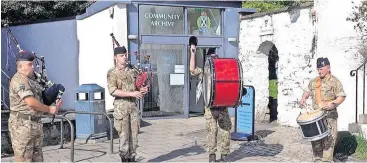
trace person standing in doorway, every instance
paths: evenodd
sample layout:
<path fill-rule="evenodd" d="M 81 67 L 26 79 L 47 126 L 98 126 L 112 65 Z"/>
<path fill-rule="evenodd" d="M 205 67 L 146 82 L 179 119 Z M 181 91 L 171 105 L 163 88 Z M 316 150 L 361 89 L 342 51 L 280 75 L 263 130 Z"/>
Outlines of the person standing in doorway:
<path fill-rule="evenodd" d="M 278 118 L 277 116 L 278 114 L 277 110 L 278 104 L 277 96 L 278 94 L 278 80 L 277 69 L 277 65 L 279 58 L 277 54 L 277 51 L 274 45 L 271 50 L 269 52 L 269 105 L 268 105 L 270 113 L 270 118 L 269 122 L 272 123 L 276 123 Z"/>
<path fill-rule="evenodd" d="M 139 90 L 136 89 L 135 82 L 137 73 L 133 69 L 128 66 L 127 57 L 127 53 L 126 48 L 123 46 L 114 49 L 114 58 L 115 66 L 108 71 L 107 75 L 108 89 L 110 94 L 115 98 L 113 103 L 114 107 L 114 126 L 119 136 L 120 141 L 119 148 L 119 153 L 122 162 L 135 162 L 136 150 L 138 146 L 138 139 L 137 139 L 139 128 L 140 119 L 139 118 L 139 113 L 136 102 L 136 99 L 141 99 L 148 90 L 148 88 L 144 87 Z M 131 141 L 132 145 L 129 145 Z"/>
<path fill-rule="evenodd" d="M 221 139 L 221 161 L 227 161 L 227 156 L 230 151 L 230 132 L 232 125 L 228 112 L 228 108 L 205 107 L 204 109 L 205 111 L 204 116 L 206 120 L 207 137 L 209 152 L 209 162 L 216 162 L 216 156 L 215 152 L 217 151 L 217 144 L 218 126 L 223 129 L 223 133 Z M 195 62 L 196 46 L 191 44 L 190 49 L 191 54 L 190 59 L 190 74 L 194 76 L 198 76 L 201 82 L 203 78 L 203 68 L 197 67 L 195 66 Z M 207 51 L 206 57 L 217 57 L 215 52 L 215 48 L 209 48 L 208 53 Z"/>
<path fill-rule="evenodd" d="M 302 97 L 300 103 L 303 108 L 306 104 L 305 103 L 309 96 L 312 96 L 312 105 L 314 110 L 323 109 L 326 113 L 326 120 L 329 127 L 331 131 L 330 135 L 322 139 L 315 141 L 311 141 L 313 151 L 314 161 L 317 162 L 333 162 L 333 156 L 334 148 L 337 137 L 337 119 L 338 117 L 337 108 L 345 99 L 346 95 L 343 89 L 343 86 L 339 80 L 335 76 L 331 74 L 330 69 L 330 63 L 328 58 L 317 58 L 317 68 L 319 76 L 311 80 L 305 90 Z"/>

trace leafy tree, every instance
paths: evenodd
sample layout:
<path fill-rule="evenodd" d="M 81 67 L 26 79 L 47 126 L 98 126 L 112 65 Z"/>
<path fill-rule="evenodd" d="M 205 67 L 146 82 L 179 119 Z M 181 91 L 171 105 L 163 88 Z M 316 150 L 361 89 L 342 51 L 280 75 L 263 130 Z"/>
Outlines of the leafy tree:
<path fill-rule="evenodd" d="M 280 0 L 274 1 L 243 1 L 242 6 L 244 8 L 254 8 L 258 9 L 258 12 L 265 12 L 277 10 L 281 8 L 293 6 L 296 6 L 305 3 L 309 2 L 313 2 L 313 0 L 296 0 L 292 1 Z"/>
<path fill-rule="evenodd" d="M 364 37 L 363 41 L 366 41 L 367 33 L 367 0 L 363 0 L 359 6 L 354 6 L 353 8 L 354 10 L 352 14 L 352 17 L 347 18 L 348 21 L 351 21 L 356 23 L 354 27 L 354 28 L 360 32 L 362 37 Z M 354 3 L 353 1 L 352 3 Z"/>
<path fill-rule="evenodd" d="M 27 22 L 41 20 L 57 18 L 73 16 L 84 13 L 86 8 L 91 5 L 95 1 L 1 1 L 1 14 L 2 18 L 1 23 L 3 25 L 7 23 L 10 24 L 26 23 Z"/>
<path fill-rule="evenodd" d="M 352 2 L 355 6 L 353 6 L 353 10 L 352 16 L 347 18 L 347 21 L 351 21 L 355 23 L 356 23 L 354 27 L 360 34 L 360 37 L 361 43 L 359 46 L 360 51 L 359 49 L 360 54 L 366 58 L 367 58 L 367 0 L 363 0 L 359 5 L 356 5 Z"/>

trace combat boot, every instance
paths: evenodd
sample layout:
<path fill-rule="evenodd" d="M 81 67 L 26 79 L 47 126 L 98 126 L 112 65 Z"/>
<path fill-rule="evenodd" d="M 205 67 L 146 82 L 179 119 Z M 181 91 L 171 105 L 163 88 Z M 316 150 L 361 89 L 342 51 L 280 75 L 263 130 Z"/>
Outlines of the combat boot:
<path fill-rule="evenodd" d="M 135 160 L 135 156 L 134 156 L 130 158 L 126 161 L 131 162 L 137 162 Z"/>
<path fill-rule="evenodd" d="M 124 157 L 119 156 L 121 157 L 121 162 L 129 162 L 127 161 L 129 160 Z"/>
<path fill-rule="evenodd" d="M 128 162 L 128 158 L 127 160 L 126 157 L 120 153 L 119 155 L 121 159 L 121 162 Z"/>
<path fill-rule="evenodd" d="M 209 157 L 209 162 L 215 162 L 216 160 L 216 155 L 214 154 L 210 154 Z"/>
<path fill-rule="evenodd" d="M 220 161 L 223 162 L 228 162 L 227 158 L 227 154 L 221 154 L 221 158 Z"/>

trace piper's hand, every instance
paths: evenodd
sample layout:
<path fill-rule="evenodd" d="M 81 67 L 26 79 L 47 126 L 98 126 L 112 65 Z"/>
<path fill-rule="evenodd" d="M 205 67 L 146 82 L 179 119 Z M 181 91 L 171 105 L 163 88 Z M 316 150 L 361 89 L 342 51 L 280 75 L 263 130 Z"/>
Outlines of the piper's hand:
<path fill-rule="evenodd" d="M 57 114 L 59 109 L 55 106 L 49 106 L 49 113 L 54 115 Z"/>
<path fill-rule="evenodd" d="M 132 96 L 139 99 L 143 97 L 143 93 L 139 91 L 136 91 L 132 93 Z"/>
<path fill-rule="evenodd" d="M 26 52 L 24 50 L 20 50 L 19 53 L 21 53 Z"/>
<path fill-rule="evenodd" d="M 196 46 L 195 45 L 191 45 L 190 49 L 192 53 L 194 53 L 195 55 L 196 51 Z"/>
<path fill-rule="evenodd" d="M 57 99 L 56 102 L 56 106 L 59 110 L 60 109 L 63 103 L 62 99 Z"/>
<path fill-rule="evenodd" d="M 146 86 L 139 89 L 141 90 L 138 90 L 144 94 L 146 94 L 148 91 L 148 86 Z"/>

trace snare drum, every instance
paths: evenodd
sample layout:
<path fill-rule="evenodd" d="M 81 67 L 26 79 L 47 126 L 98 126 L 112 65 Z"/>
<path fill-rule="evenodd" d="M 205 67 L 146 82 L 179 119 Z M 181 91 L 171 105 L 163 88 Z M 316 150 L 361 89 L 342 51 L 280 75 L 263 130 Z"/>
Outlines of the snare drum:
<path fill-rule="evenodd" d="M 240 63 L 238 59 L 232 58 L 214 58 L 208 57 L 205 63 L 204 69 L 203 82 L 204 98 L 205 106 L 210 107 L 237 107 L 240 103 L 242 95 L 242 68 Z"/>
<path fill-rule="evenodd" d="M 300 126 L 303 134 L 303 138 L 306 140 L 311 141 L 316 141 L 321 139 L 329 135 L 330 133 L 326 120 L 326 112 L 322 110 L 315 110 L 317 111 L 308 112 L 302 114 L 297 117 L 297 122 Z"/>

